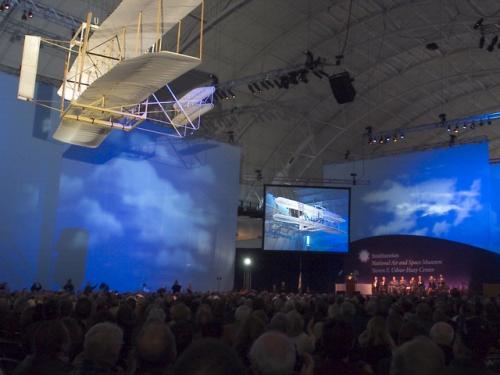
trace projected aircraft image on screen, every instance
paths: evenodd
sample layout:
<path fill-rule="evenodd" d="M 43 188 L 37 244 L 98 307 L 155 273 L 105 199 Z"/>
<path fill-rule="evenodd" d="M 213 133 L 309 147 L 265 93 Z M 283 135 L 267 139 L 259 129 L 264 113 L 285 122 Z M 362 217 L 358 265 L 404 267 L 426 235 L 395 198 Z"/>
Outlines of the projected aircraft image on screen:
<path fill-rule="evenodd" d="M 268 186 L 266 190 L 266 199 L 264 245 L 264 249 L 271 250 L 318 251 L 346 252 L 348 248 L 348 227 L 349 191 L 345 189 L 336 189 L 293 187 L 280 187 Z"/>

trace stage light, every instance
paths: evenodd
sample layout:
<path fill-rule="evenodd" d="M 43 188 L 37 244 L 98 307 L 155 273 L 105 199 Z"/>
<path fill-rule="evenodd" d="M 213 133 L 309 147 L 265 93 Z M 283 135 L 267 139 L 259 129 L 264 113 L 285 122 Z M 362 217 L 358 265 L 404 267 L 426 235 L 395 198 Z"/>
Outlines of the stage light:
<path fill-rule="evenodd" d="M 458 124 L 455 126 L 454 133 L 459 133 L 459 129 Z"/>
<path fill-rule="evenodd" d="M 228 90 L 227 88 L 227 92 L 229 95 L 229 99 L 235 99 L 236 97 L 236 96 L 233 91 L 229 88 Z"/>
<path fill-rule="evenodd" d="M 479 40 L 479 47 L 480 49 L 484 48 L 485 42 L 485 37 L 483 36 L 481 36 Z"/>
<path fill-rule="evenodd" d="M 270 85 L 269 87 L 268 85 L 265 81 L 261 81 L 260 84 L 264 89 L 268 90 L 270 89 Z"/>
<path fill-rule="evenodd" d="M 398 138 L 397 135 L 394 135 L 392 140 L 395 144 L 396 143 L 398 142 Z"/>
<path fill-rule="evenodd" d="M 384 138 L 381 136 L 379 140 L 379 144 L 383 144 L 384 142 Z"/>
<path fill-rule="evenodd" d="M 251 92 L 251 93 L 255 95 L 256 92 L 255 91 L 252 85 L 250 84 L 248 84 L 248 88 Z"/>
<path fill-rule="evenodd" d="M 405 137 L 404 133 L 400 133 L 400 139 L 405 139 Z"/>
<path fill-rule="evenodd" d="M 298 80 L 305 83 L 308 83 L 307 70 L 304 69 L 304 70 L 299 71 Z"/>
<path fill-rule="evenodd" d="M 368 139 L 368 144 L 372 144 L 373 143 L 373 139 L 374 138 L 370 137 Z"/>
<path fill-rule="evenodd" d="M 484 20 L 485 19 L 481 18 L 473 25 L 473 29 L 477 29 L 482 26 Z"/>
<path fill-rule="evenodd" d="M 451 132 L 451 127 L 449 124 L 447 127 L 447 131 L 450 132 Z"/>
<path fill-rule="evenodd" d="M 29 10 L 28 13 L 28 18 L 31 19 L 33 18 L 33 14 L 32 10 Z"/>
<path fill-rule="evenodd" d="M 254 88 L 256 89 L 257 93 L 261 93 L 262 91 L 262 90 L 258 84 L 257 83 L 253 83 Z"/>
<path fill-rule="evenodd" d="M 9 1 L 5 1 L 3 4 L 4 11 L 5 10 L 9 10 L 11 6 Z"/>
<path fill-rule="evenodd" d="M 463 123 L 462 127 L 463 129 L 467 129 L 467 124 L 465 123 Z"/>
<path fill-rule="evenodd" d="M 270 86 L 272 88 L 274 88 L 274 85 L 271 80 L 267 79 L 265 81 L 269 87 Z"/>
<path fill-rule="evenodd" d="M 281 76 L 280 78 L 281 86 L 286 89 L 289 89 L 289 78 L 286 76 Z"/>
<path fill-rule="evenodd" d="M 372 142 L 373 144 L 377 144 L 378 142 L 376 138 L 373 138 Z"/>
<path fill-rule="evenodd" d="M 386 136 L 385 141 L 386 143 L 390 141 L 391 139 L 391 137 L 390 136 Z"/>
<path fill-rule="evenodd" d="M 252 265 L 252 259 L 248 257 L 245 257 L 243 260 L 243 262 L 244 266 L 248 267 Z"/>
<path fill-rule="evenodd" d="M 320 79 L 324 78 L 323 77 L 318 71 L 315 70 L 311 72 Z"/>
<path fill-rule="evenodd" d="M 497 35 L 496 35 L 491 41 L 487 48 L 488 53 L 489 52 L 491 52 L 495 49 L 494 48 L 498 42 L 498 38 L 499 39 Z"/>

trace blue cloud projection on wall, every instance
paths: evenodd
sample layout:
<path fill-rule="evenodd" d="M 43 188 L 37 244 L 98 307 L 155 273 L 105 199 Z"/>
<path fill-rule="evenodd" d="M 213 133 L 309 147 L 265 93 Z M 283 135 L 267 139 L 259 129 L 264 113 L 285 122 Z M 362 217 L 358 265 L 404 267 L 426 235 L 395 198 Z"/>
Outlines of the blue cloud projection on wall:
<path fill-rule="evenodd" d="M 410 186 L 403 185 L 395 181 L 389 180 L 384 182 L 381 190 L 376 190 L 366 194 L 362 197 L 363 201 L 376 210 L 392 215 L 392 220 L 372 225 L 372 235 L 381 235 L 399 233 L 403 233 L 419 235 L 433 235 L 438 237 L 447 234 L 454 228 L 460 225 L 463 221 L 482 209 L 480 201 L 481 187 L 481 180 L 475 179 L 468 190 L 457 190 L 457 179 L 434 179 Z"/>
<path fill-rule="evenodd" d="M 171 284 L 176 278 L 185 284 L 192 283 L 195 288 L 206 289 L 213 285 L 218 275 L 232 283 L 230 272 L 232 268 L 236 225 L 236 209 L 239 191 L 237 183 L 238 179 L 239 153 L 236 148 L 207 141 L 179 141 L 150 137 L 145 144 L 154 145 L 148 158 L 133 158 L 128 150 L 109 160 L 99 154 L 103 151 L 90 150 L 71 154 L 73 160 L 67 159 L 63 161 L 63 174 L 60 181 L 59 229 L 78 227 L 87 230 L 89 234 L 89 250 L 86 279 L 94 283 L 104 281 L 121 290 L 135 290 L 145 282 L 153 288 Z M 119 143 L 124 135 L 116 134 L 109 139 L 112 144 Z M 225 253 L 222 261 L 216 263 L 219 253 Z"/>
<path fill-rule="evenodd" d="M 495 251 L 499 249 L 492 243 L 492 213 L 497 211 L 490 198 L 490 190 L 491 182 L 488 147 L 485 143 L 393 156 L 377 159 L 326 166 L 324 170 L 324 178 L 347 178 L 354 171 L 359 177 L 370 181 L 369 185 L 358 185 L 352 188 L 351 239 L 356 240 L 379 235 L 404 234 L 435 237 L 464 243 Z"/>

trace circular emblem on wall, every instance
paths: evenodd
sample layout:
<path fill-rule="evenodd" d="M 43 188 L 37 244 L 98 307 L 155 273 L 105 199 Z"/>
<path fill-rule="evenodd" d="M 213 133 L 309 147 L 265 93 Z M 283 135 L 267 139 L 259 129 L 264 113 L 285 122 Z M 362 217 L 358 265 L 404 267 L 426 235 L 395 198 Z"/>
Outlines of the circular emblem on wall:
<path fill-rule="evenodd" d="M 359 259 L 362 263 L 365 263 L 369 261 L 370 259 L 370 254 L 368 250 L 364 249 L 360 251 L 358 255 Z"/>

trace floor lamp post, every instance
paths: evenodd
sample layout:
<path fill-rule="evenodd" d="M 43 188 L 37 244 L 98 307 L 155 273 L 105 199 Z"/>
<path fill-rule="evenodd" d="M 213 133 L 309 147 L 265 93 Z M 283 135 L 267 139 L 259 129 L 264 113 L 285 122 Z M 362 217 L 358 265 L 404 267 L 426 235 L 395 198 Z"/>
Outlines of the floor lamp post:
<path fill-rule="evenodd" d="M 251 258 L 247 257 L 246 256 L 243 260 L 243 272 L 244 270 L 243 277 L 243 288 L 247 290 L 251 290 L 252 278 L 252 274 L 251 269 L 252 263 L 253 263 Z"/>

